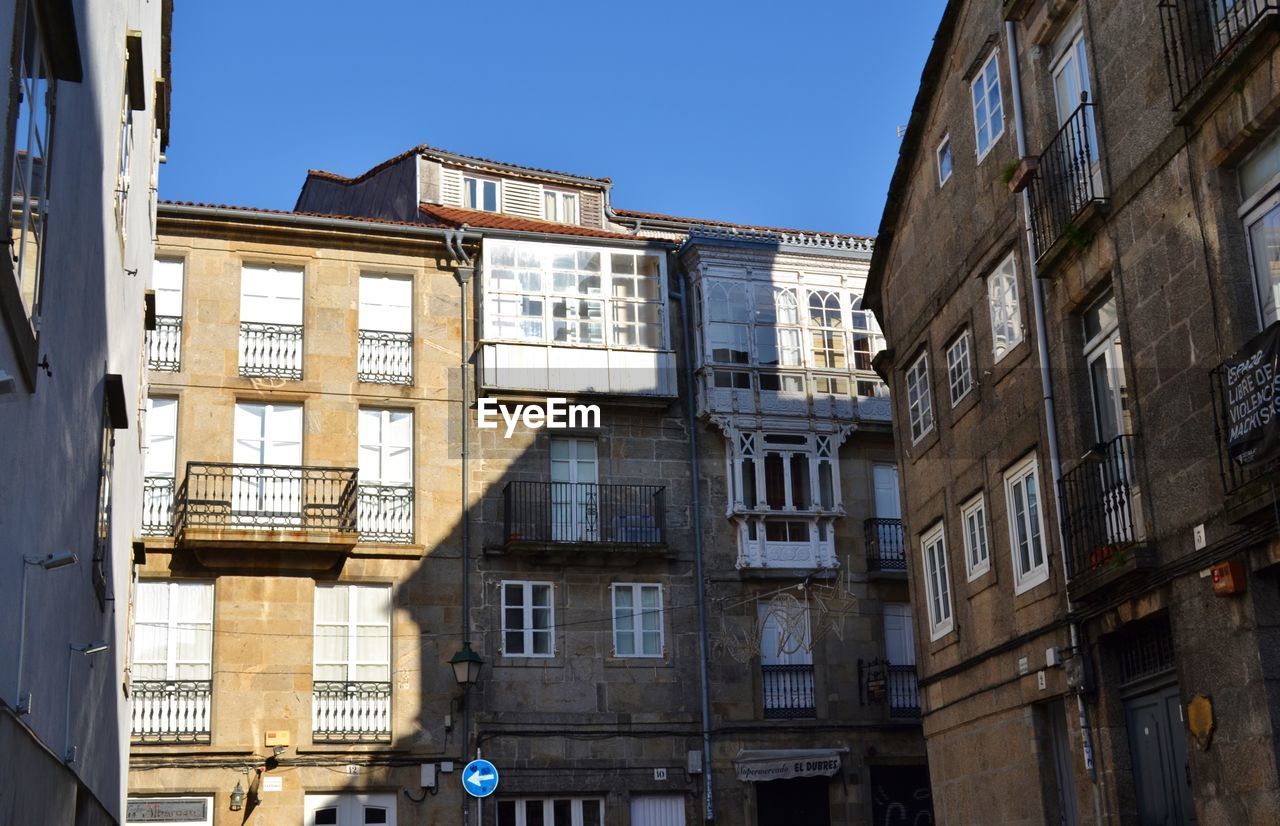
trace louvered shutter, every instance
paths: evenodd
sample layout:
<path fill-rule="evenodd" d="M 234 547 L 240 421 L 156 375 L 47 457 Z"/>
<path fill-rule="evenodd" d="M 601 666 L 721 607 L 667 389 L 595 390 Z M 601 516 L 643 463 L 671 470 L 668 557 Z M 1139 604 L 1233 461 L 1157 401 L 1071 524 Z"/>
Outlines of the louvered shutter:
<path fill-rule="evenodd" d="M 540 184 L 508 179 L 503 181 L 502 192 L 502 212 L 513 215 L 537 219 L 544 219 L 542 188 Z"/>

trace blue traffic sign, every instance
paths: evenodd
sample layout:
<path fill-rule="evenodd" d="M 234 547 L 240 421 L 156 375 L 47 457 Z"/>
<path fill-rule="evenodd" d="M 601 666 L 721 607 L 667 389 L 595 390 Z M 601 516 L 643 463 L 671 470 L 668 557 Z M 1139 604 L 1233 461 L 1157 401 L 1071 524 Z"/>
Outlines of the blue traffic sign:
<path fill-rule="evenodd" d="M 499 778 L 497 768 L 487 760 L 477 759 L 467 764 L 462 773 L 463 786 L 467 793 L 477 798 L 488 797 L 497 789 Z"/>

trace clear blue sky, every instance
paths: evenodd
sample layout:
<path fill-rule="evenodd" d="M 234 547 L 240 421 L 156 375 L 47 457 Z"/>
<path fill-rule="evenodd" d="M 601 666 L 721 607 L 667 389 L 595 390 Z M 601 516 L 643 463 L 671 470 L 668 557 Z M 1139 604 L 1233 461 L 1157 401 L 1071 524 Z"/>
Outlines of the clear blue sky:
<path fill-rule="evenodd" d="M 748 223 L 872 234 L 876 230 L 899 142 L 944 0 L 797 0 L 789 3 L 707 0 L 633 2 L 374 0 L 356 4 L 334 0 L 188 0 L 176 4 L 173 45 L 174 89 L 171 145 L 160 177 L 163 198 L 291 209 L 308 167 L 353 175 L 416 144 L 614 180 L 614 206 Z"/>

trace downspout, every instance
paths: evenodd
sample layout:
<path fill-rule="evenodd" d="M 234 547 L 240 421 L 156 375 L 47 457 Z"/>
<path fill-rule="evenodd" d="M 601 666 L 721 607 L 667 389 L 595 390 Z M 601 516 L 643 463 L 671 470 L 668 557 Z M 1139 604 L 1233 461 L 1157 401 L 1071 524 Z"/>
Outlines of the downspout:
<path fill-rule="evenodd" d="M 686 403 L 688 419 L 692 488 L 691 497 L 692 521 L 699 632 L 698 636 L 702 730 L 702 770 L 704 785 L 704 822 L 713 823 L 715 815 L 712 768 L 708 638 L 700 494 L 700 466 L 698 448 L 694 377 L 691 353 L 694 345 L 690 326 L 687 278 L 681 270 L 679 292 L 671 291 L 670 296 L 680 302 L 683 332 Z"/>
<path fill-rule="evenodd" d="M 470 538 L 471 516 L 469 504 L 469 400 L 468 385 L 470 356 L 468 348 L 468 293 L 475 268 L 472 260 L 463 247 L 461 235 L 451 232 L 446 235 L 447 247 L 452 258 L 459 262 L 456 273 L 460 288 L 460 332 L 461 336 L 460 359 L 461 436 L 460 441 L 462 526 L 461 541 L 461 564 L 462 616 L 461 631 L 463 650 L 469 650 L 471 624 L 470 617 Z M 469 684 L 463 684 L 461 745 L 463 760 L 467 759 L 470 746 L 471 710 Z M 462 824 L 469 823 L 470 795 L 462 794 Z"/>
<path fill-rule="evenodd" d="M 1055 501 L 1062 473 L 1057 431 L 1056 410 L 1049 357 L 1043 294 L 1038 273 L 1032 219 L 1032 210 L 1029 191 L 1025 188 L 1021 192 L 1028 254 L 1028 270 L 1031 283 L 1036 327 L 1037 347 L 1051 471 L 1054 482 Z M 1015 134 L 1019 158 L 1028 158 L 1017 52 L 1018 45 L 1016 26 L 1013 21 L 1005 21 Z M 1095 823 L 1103 824 L 1100 788 L 1094 757 L 1088 714 L 1082 690 L 1075 693 L 1084 764 L 1091 783 Z M 1068 567 L 1066 544 L 1062 530 L 1061 503 L 1057 500 L 1057 526 L 1062 569 L 1065 577 Z M 1069 624 L 1070 642 L 1073 656 L 1081 656 L 1079 624 L 1072 620 Z M 1074 609 L 1068 591 L 1067 598 L 1067 615 L 1071 615 Z"/>

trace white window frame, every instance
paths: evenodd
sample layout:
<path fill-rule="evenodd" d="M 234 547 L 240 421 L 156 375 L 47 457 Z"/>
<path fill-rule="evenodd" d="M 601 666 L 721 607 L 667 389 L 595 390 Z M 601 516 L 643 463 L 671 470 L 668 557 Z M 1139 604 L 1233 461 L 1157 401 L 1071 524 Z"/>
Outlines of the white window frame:
<path fill-rule="evenodd" d="M 306 272 L 303 266 L 246 263 L 242 265 L 241 274 L 239 315 L 241 322 L 276 324 L 291 326 L 300 326 L 304 324 L 305 312 Z M 289 309 L 288 320 L 282 320 L 279 310 L 287 300 Z M 292 294 L 296 280 L 296 296 Z"/>
<path fill-rule="evenodd" d="M 1015 594 L 1021 594 L 1047 581 L 1049 577 L 1049 565 L 1046 535 L 1044 529 L 1044 499 L 1039 482 L 1038 459 L 1034 453 L 1010 467 L 1004 476 L 1009 533 L 1015 583 Z M 1021 560 L 1019 534 L 1019 523 L 1028 534 L 1028 566 L 1024 567 Z M 1020 489 L 1027 506 L 1020 518 L 1015 501 L 1015 494 Z M 1031 517 L 1030 499 L 1026 496 L 1029 489 L 1035 493 L 1034 523 Z M 1037 543 L 1039 547 L 1039 561 L 1035 560 Z"/>
<path fill-rule="evenodd" d="M 132 179 L 131 167 L 134 145 L 134 111 L 130 96 L 127 65 L 126 67 L 120 124 L 115 200 L 118 235 L 123 243 L 127 238 L 128 205 Z"/>
<path fill-rule="evenodd" d="M 956 338 L 948 348 L 946 354 L 948 374 L 948 382 L 951 406 L 955 408 L 973 389 L 972 349 L 970 332 L 966 329 Z"/>
<path fill-rule="evenodd" d="M 657 583 L 614 583 L 611 587 L 611 596 L 613 627 L 613 656 L 620 658 L 632 658 L 653 659 L 662 658 L 665 654 L 663 586 Z M 652 653 L 646 653 L 644 643 L 647 635 L 654 633 L 643 628 L 643 617 L 650 612 L 657 615 L 657 650 Z M 642 606 L 642 597 L 645 592 L 657 593 L 657 608 L 653 611 L 646 611 Z M 632 627 L 630 631 L 618 628 L 619 612 L 623 610 L 629 611 Z M 631 635 L 633 654 L 620 654 L 619 641 L 624 635 Z M 631 597 L 631 607 L 627 609 L 618 607 L 618 597 L 620 592 L 628 592 Z"/>
<path fill-rule="evenodd" d="M 556 655 L 555 584 L 548 581 L 504 580 L 499 583 L 500 593 L 501 627 L 500 650 L 504 657 L 515 658 L 551 658 Z M 545 586 L 547 590 L 548 623 L 546 629 L 536 629 L 532 627 L 533 608 L 545 606 L 535 606 L 533 602 L 533 590 L 535 586 Z M 508 633 L 521 633 L 523 637 L 523 652 L 509 652 L 506 645 Z M 520 586 L 522 590 L 522 604 L 518 606 L 509 606 L 507 602 L 508 586 Z M 509 628 L 507 624 L 507 614 L 509 609 L 520 608 L 522 613 L 521 628 Z M 534 653 L 534 638 L 537 633 L 546 633 L 549 640 L 547 653 Z"/>
<path fill-rule="evenodd" d="M 183 318 L 183 300 L 185 284 L 185 259 L 179 256 L 157 255 L 154 260 L 152 280 L 152 287 L 156 295 L 157 316 Z M 168 313 L 163 311 L 170 302 L 167 298 L 162 303 L 161 296 L 176 296 L 177 313 Z"/>
<path fill-rule="evenodd" d="M 942 137 L 935 151 L 935 157 L 937 169 L 938 183 L 940 188 L 945 185 L 954 172 L 954 153 L 952 152 L 949 132 Z M 949 164 L 944 173 L 944 156 Z"/>
<path fill-rule="evenodd" d="M 1280 279 L 1272 280 L 1270 272 L 1259 266 L 1252 230 L 1255 225 L 1262 229 L 1261 222 L 1273 211 L 1280 211 L 1280 130 L 1277 130 L 1246 158 L 1237 169 L 1238 184 L 1242 201 L 1238 214 L 1243 225 L 1247 252 L 1252 278 L 1259 331 L 1280 319 Z M 1266 246 L 1264 237 L 1258 240 Z M 1275 231 L 1280 234 L 1280 227 Z"/>
<path fill-rule="evenodd" d="M 918 443 L 933 430 L 934 422 L 928 373 L 928 352 L 923 352 L 916 359 L 906 373 L 905 378 L 909 423 L 913 445 Z"/>
<path fill-rule="evenodd" d="M 543 187 L 543 196 L 544 218 L 548 221 L 559 223 L 576 225 L 580 223 L 580 198 L 579 193 L 569 190 L 565 190 Z M 549 201 L 552 205 L 552 209 L 548 212 L 547 208 Z"/>
<path fill-rule="evenodd" d="M 921 558 L 926 594 L 927 615 L 929 620 L 931 641 L 936 641 L 954 630 L 954 608 L 946 548 L 944 522 L 939 522 L 921 537 Z"/>
<path fill-rule="evenodd" d="M 160 681 L 203 681 L 212 680 L 213 633 L 216 613 L 216 602 L 215 583 L 210 581 L 198 581 L 143 579 L 138 583 L 148 587 L 135 589 L 133 612 L 134 635 L 130 642 L 130 672 L 132 678 L 143 682 Z M 138 616 L 146 616 L 149 612 L 143 609 L 143 594 L 151 588 L 161 586 L 166 590 L 167 616 L 165 620 L 166 636 L 165 676 L 161 678 L 139 678 L 139 666 L 160 666 L 159 662 L 139 662 L 140 647 L 137 642 L 136 628 L 140 625 L 147 625 L 149 621 L 144 619 L 139 622 Z M 183 590 L 197 587 L 208 592 L 209 616 L 198 621 L 193 620 L 181 621 L 176 618 L 175 605 L 185 602 L 180 594 Z M 206 635 L 205 656 L 201 659 L 178 663 L 177 652 L 181 632 L 198 634 L 203 630 Z M 179 665 L 204 666 L 205 677 L 179 676 L 177 672 Z"/>
<path fill-rule="evenodd" d="M 413 410 L 400 408 L 360 407 L 358 413 L 359 419 L 357 433 L 359 458 L 364 459 L 366 449 L 376 450 L 378 455 L 378 474 L 371 474 L 362 469 L 359 478 L 361 485 L 372 485 L 394 487 L 411 487 L 413 483 L 413 461 L 414 419 Z M 407 451 L 408 479 L 388 479 L 387 467 L 394 463 L 396 454 Z M 406 443 L 395 442 L 390 435 L 393 431 L 393 420 L 399 421 L 408 418 L 409 437 Z M 369 434 L 363 425 L 376 423 L 376 434 Z M 376 441 L 365 441 L 370 435 L 376 435 Z"/>
<path fill-rule="evenodd" d="M 358 329 L 362 331 L 408 333 L 412 333 L 413 276 L 379 272 L 360 272 L 359 277 L 358 318 Z M 388 294 L 392 291 L 389 284 L 394 284 L 401 289 L 407 286 L 407 303 L 403 305 L 387 302 Z M 381 326 L 372 326 L 367 324 L 371 316 L 379 312 L 394 317 L 391 324 Z"/>
<path fill-rule="evenodd" d="M 502 213 L 502 179 L 468 173 L 464 173 L 462 177 L 462 199 L 464 208 L 480 211 Z M 486 209 L 482 206 L 483 200 L 483 184 L 493 184 L 495 195 L 495 208 L 491 210 Z M 475 182 L 476 198 L 471 204 L 467 204 L 470 197 L 469 182 Z"/>
<path fill-rule="evenodd" d="M 960 514 L 968 582 L 973 581 L 990 571 L 990 540 L 985 508 L 985 496 L 979 493 L 961 505 Z"/>
<path fill-rule="evenodd" d="M 987 278 L 988 304 L 992 334 L 992 346 L 994 363 L 999 363 L 1024 340 L 1024 335 L 1018 286 L 1016 256 L 1011 252 Z"/>
<path fill-rule="evenodd" d="M 975 144 L 978 164 L 982 161 L 998 143 L 1005 130 L 1002 93 L 1000 86 L 999 48 L 995 48 L 970 84 L 970 101 L 974 120 L 975 134 Z M 994 112 L 999 112 L 1000 122 L 998 130 L 990 129 Z M 989 105 L 991 89 L 995 86 L 997 106 L 993 108 Z M 990 134 L 985 148 L 982 142 L 982 134 L 985 126 Z M 981 100 L 986 115 L 980 121 L 979 104 Z M 975 94 L 981 85 L 982 98 L 978 98 Z"/>
<path fill-rule="evenodd" d="M 346 662 L 320 662 L 317 655 L 321 627 L 332 628 L 343 627 L 335 622 L 322 622 L 319 613 L 317 599 L 313 599 L 313 680 L 317 682 L 392 682 L 392 663 L 395 658 L 392 642 L 391 621 L 394 595 L 389 585 L 340 583 L 336 584 L 316 584 L 316 591 L 331 589 L 344 591 L 346 600 Z M 359 660 L 357 652 L 357 640 L 361 637 L 360 628 L 385 628 L 387 645 L 386 663 L 363 662 Z M 387 614 L 384 622 L 375 623 L 359 619 L 357 607 L 358 594 L 371 591 L 380 590 L 386 593 Z M 385 666 L 387 676 L 385 680 L 367 680 L 357 678 L 356 673 L 359 668 L 368 666 Z M 322 666 L 342 666 L 345 670 L 345 677 L 340 680 L 319 677 L 315 670 Z"/>
<path fill-rule="evenodd" d="M 603 824 L 607 822 L 603 797 L 585 797 L 575 794 L 566 794 L 541 797 L 499 798 L 494 805 L 495 818 L 498 817 L 500 807 L 507 803 L 513 804 L 515 811 L 515 822 L 513 826 L 528 826 L 527 813 L 529 805 L 541 803 L 542 818 L 539 822 L 548 826 L 580 826 L 585 822 L 584 807 L 594 803 L 599 813 L 597 823 Z M 562 822 L 554 819 L 554 801 L 570 801 L 570 822 Z M 504 821 L 495 821 L 503 826 L 508 826 Z"/>

